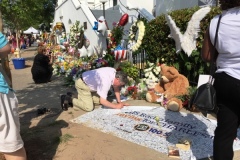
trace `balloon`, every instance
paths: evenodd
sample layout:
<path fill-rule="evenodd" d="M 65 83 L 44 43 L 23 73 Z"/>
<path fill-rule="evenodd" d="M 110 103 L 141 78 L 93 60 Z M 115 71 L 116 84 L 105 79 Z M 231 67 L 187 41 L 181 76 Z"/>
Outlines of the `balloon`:
<path fill-rule="evenodd" d="M 90 42 L 87 38 L 85 41 L 85 47 L 88 48 L 90 44 Z"/>
<path fill-rule="evenodd" d="M 98 19 L 98 21 L 102 22 L 106 19 L 102 16 L 100 16 Z"/>
<path fill-rule="evenodd" d="M 115 50 L 114 52 L 115 60 L 123 60 L 127 59 L 127 50 Z"/>
<path fill-rule="evenodd" d="M 124 49 L 120 46 L 122 45 L 119 45 L 113 50 L 121 50 Z"/>
<path fill-rule="evenodd" d="M 103 16 L 101 16 L 100 18 L 99 16 L 98 23 L 98 31 L 102 33 L 104 36 L 107 29 L 108 29 L 106 20 L 105 20 Z"/>
<path fill-rule="evenodd" d="M 87 49 L 87 54 L 89 58 L 91 56 L 94 55 L 94 49 L 90 44 Z"/>
<path fill-rule="evenodd" d="M 80 57 L 87 57 L 88 54 L 86 49 L 84 45 L 81 49 L 78 49 L 78 50 L 80 53 Z"/>
<path fill-rule="evenodd" d="M 118 25 L 121 26 L 125 26 L 127 24 L 129 16 L 127 16 L 129 15 L 125 13 L 120 19 Z"/>
<path fill-rule="evenodd" d="M 103 23 L 99 23 L 98 26 L 98 31 L 99 31 L 104 35 L 107 29 L 105 22 L 101 22 Z"/>

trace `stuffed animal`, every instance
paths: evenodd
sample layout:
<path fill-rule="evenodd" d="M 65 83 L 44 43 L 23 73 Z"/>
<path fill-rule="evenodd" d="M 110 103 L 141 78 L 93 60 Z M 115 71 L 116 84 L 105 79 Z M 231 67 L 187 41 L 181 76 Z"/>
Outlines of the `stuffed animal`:
<path fill-rule="evenodd" d="M 150 102 L 161 102 L 163 106 L 167 109 L 174 111 L 178 111 L 183 107 L 182 102 L 181 100 L 176 97 L 179 96 L 187 94 L 187 89 L 189 86 L 189 82 L 187 78 L 183 75 L 179 74 L 178 70 L 176 68 L 167 66 L 165 65 L 161 65 L 161 77 L 160 82 L 156 84 L 153 90 L 148 92 L 146 95 L 146 100 Z"/>

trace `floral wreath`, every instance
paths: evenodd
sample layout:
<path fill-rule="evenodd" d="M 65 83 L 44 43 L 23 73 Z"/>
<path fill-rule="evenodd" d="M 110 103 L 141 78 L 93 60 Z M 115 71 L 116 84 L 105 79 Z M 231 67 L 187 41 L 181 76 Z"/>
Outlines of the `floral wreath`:
<path fill-rule="evenodd" d="M 137 51 L 140 46 L 141 46 L 143 37 L 144 37 L 145 31 L 145 26 L 143 21 L 139 20 L 139 21 L 134 22 L 132 26 L 130 28 L 129 33 L 130 31 L 129 35 L 129 39 L 131 40 L 129 40 L 130 48 L 132 51 Z M 137 40 L 135 40 L 137 31 L 138 31 L 138 36 Z"/>

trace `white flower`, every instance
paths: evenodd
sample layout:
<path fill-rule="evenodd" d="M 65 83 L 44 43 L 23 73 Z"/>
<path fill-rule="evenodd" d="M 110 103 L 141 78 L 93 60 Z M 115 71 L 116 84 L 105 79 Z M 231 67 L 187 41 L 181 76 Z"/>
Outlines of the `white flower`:
<path fill-rule="evenodd" d="M 133 27 L 137 26 L 139 31 L 137 32 L 139 32 L 137 42 L 136 44 L 133 44 L 132 48 L 131 46 L 132 51 L 134 51 L 139 50 L 137 49 L 141 46 L 143 37 L 144 37 L 145 31 L 145 27 L 143 21 L 136 21 L 138 22 L 134 22 L 132 26 L 130 27 L 130 31 L 129 36 L 131 41 L 135 36 L 133 34 L 132 29 L 133 31 Z"/>

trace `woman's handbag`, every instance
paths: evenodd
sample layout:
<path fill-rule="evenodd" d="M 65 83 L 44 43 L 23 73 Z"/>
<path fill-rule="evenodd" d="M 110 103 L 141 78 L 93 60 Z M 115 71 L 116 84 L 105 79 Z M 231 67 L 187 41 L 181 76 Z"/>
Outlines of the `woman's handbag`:
<path fill-rule="evenodd" d="M 198 88 L 193 95 L 189 103 L 190 107 L 194 107 L 202 111 L 209 112 L 214 112 L 216 113 L 218 111 L 216 103 L 216 92 L 212 84 L 212 78 L 210 75 L 210 80 L 206 83 L 198 87 Z"/>
<path fill-rule="evenodd" d="M 208 82 L 198 87 L 194 94 L 193 95 L 190 100 L 189 107 L 190 108 L 196 108 L 204 112 L 212 112 L 217 113 L 218 109 L 216 102 L 216 92 L 213 86 L 213 76 L 215 69 L 215 64 L 213 58 L 211 58 L 210 69 L 210 73 L 211 75 Z M 215 48 L 218 35 L 218 30 L 220 22 L 222 15 L 220 15 L 217 26 L 216 31 L 214 44 L 214 48 Z"/>

